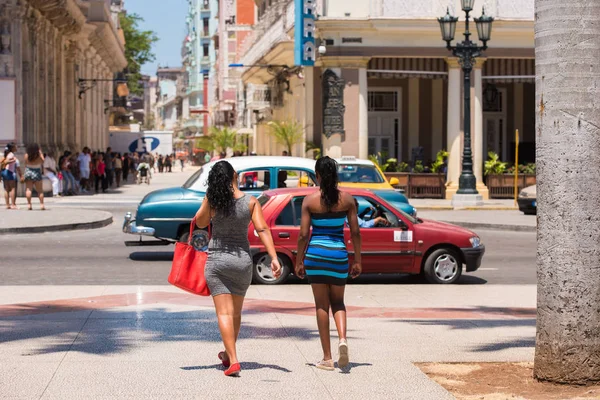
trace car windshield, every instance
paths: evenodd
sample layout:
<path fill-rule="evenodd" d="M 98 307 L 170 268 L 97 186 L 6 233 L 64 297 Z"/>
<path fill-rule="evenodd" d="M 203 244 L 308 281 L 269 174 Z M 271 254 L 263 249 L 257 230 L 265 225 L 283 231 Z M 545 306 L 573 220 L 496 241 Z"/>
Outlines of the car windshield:
<path fill-rule="evenodd" d="M 338 173 L 340 182 L 353 183 L 384 183 L 385 179 L 384 178 L 374 165 L 354 164 L 339 164 L 338 169 Z"/>
<path fill-rule="evenodd" d="M 183 188 L 201 192 L 206 192 L 207 186 L 208 174 L 211 168 L 202 167 L 197 171 L 183 184 Z"/>
<path fill-rule="evenodd" d="M 419 223 L 418 219 L 417 219 L 410 215 L 405 212 L 400 208 L 402 203 L 407 204 L 408 202 L 403 194 L 392 190 L 385 191 L 377 191 L 376 194 L 385 201 L 394 207 L 394 209 L 401 213 L 406 218 L 413 223 Z"/>

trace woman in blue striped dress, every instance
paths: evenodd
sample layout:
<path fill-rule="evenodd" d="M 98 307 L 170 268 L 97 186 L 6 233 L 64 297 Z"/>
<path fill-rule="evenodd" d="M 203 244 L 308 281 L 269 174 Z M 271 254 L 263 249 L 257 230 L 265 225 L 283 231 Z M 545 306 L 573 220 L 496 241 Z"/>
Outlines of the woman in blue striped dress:
<path fill-rule="evenodd" d="M 328 157 L 318 159 L 315 169 L 320 190 L 306 197 L 302 205 L 301 227 L 298 243 L 297 263 L 295 269 L 296 275 L 302 279 L 306 277 L 311 285 L 315 301 L 317 321 L 324 358 L 316 364 L 317 368 L 331 371 L 335 369 L 331 351 L 329 324 L 329 310 L 332 310 L 339 337 L 338 352 L 338 367 L 343 368 L 349 364 L 349 354 L 346 336 L 346 311 L 344 303 L 345 284 L 349 275 L 354 279 L 361 274 L 361 240 L 357 215 L 357 210 L 354 199 L 350 194 L 338 190 L 338 167 L 336 161 Z M 354 261 L 350 269 L 344 237 L 344 225 L 347 219 L 349 224 L 354 252 Z M 312 235 L 310 231 L 312 224 Z"/>

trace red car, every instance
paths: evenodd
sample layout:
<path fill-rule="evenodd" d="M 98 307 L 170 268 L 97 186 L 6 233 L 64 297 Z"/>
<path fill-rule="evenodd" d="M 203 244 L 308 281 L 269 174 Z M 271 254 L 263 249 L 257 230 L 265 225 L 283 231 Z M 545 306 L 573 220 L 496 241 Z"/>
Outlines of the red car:
<path fill-rule="evenodd" d="M 352 195 L 358 202 L 359 222 L 373 220 L 381 216 L 388 221 L 370 228 L 361 228 L 363 273 L 390 273 L 423 274 L 430 283 L 448 284 L 457 282 L 462 273 L 462 266 L 466 265 L 466 272 L 474 272 L 480 267 L 485 248 L 476 234 L 461 227 L 445 223 L 415 218 L 395 208 L 372 192 L 362 189 L 340 188 Z M 258 199 L 263 207 L 265 218 L 270 227 L 283 270 L 281 277 L 274 280 L 265 249 L 251 224 L 248 231 L 251 249 L 254 259 L 254 282 L 269 284 L 283 283 L 293 271 L 296 260 L 298 235 L 300 230 L 301 206 L 304 197 L 318 189 L 319 188 L 279 189 L 264 192 Z M 345 238 L 352 263 L 353 250 L 348 227 L 345 227 Z"/>

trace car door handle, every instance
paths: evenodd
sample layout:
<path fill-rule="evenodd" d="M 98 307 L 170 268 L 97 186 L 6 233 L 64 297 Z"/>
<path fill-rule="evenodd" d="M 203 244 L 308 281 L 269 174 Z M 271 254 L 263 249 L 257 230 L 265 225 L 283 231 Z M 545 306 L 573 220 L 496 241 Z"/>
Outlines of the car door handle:
<path fill-rule="evenodd" d="M 280 232 L 279 235 L 280 238 L 290 238 L 290 234 L 286 232 Z"/>

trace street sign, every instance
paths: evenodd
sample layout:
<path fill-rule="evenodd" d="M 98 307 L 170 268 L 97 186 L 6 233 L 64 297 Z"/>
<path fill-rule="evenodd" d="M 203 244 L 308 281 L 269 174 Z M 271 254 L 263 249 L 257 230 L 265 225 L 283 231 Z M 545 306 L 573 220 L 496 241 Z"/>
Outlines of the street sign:
<path fill-rule="evenodd" d="M 295 30 L 294 61 L 296 66 L 314 66 L 316 56 L 315 39 L 316 2 L 316 0 L 295 0 Z"/>
<path fill-rule="evenodd" d="M 344 125 L 344 115 L 345 111 L 344 96 L 345 81 L 336 75 L 332 70 L 328 69 L 323 76 L 323 134 L 328 138 L 335 134 L 341 134 L 343 139 L 345 134 Z"/>

